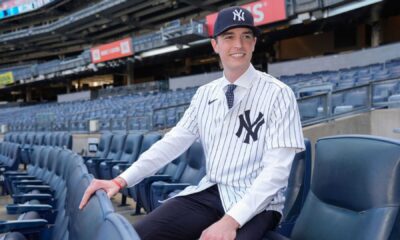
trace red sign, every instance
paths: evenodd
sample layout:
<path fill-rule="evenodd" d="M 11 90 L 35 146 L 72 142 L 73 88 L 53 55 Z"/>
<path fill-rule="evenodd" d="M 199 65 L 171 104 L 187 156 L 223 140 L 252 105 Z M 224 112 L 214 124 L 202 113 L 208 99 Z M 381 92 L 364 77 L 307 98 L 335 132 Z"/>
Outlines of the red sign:
<path fill-rule="evenodd" d="M 133 55 L 132 40 L 131 38 L 127 38 L 107 44 L 101 45 L 97 47 L 91 48 L 91 52 L 92 60 L 93 63 L 97 63 L 124 57 Z"/>
<path fill-rule="evenodd" d="M 255 2 L 243 5 L 241 6 L 251 12 L 254 18 L 254 22 L 256 26 L 258 26 L 274 22 L 280 21 L 286 19 L 286 15 L 285 0 L 260 0 Z M 214 24 L 218 13 L 216 13 L 206 16 L 206 22 L 208 29 L 209 36 L 213 35 L 214 28 Z"/>

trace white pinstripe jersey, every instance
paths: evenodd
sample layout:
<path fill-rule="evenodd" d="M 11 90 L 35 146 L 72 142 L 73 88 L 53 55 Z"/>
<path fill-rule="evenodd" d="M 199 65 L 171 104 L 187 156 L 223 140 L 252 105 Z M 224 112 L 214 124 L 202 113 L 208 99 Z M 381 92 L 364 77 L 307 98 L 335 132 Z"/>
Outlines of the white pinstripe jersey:
<path fill-rule="evenodd" d="M 304 149 L 304 144 L 301 125 L 295 96 L 289 87 L 268 74 L 255 70 L 252 65 L 240 78 L 243 85 L 241 96 L 235 102 L 233 107 L 229 111 L 223 89 L 224 78 L 218 79 L 199 88 L 192 100 L 191 104 L 177 126 L 186 129 L 201 139 L 206 157 L 206 177 L 203 178 L 198 186 L 187 188 L 178 195 L 185 195 L 201 191 L 217 183 L 220 193 L 222 204 L 227 211 L 244 196 L 246 192 L 263 169 L 266 162 L 263 157 L 268 149 L 285 148 Z M 284 186 L 270 199 L 267 209 L 282 212 L 284 200 Z"/>

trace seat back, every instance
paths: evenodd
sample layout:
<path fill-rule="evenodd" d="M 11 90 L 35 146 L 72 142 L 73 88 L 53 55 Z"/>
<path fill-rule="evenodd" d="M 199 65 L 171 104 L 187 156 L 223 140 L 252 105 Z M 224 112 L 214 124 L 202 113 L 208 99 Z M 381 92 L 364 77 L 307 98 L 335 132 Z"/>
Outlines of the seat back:
<path fill-rule="evenodd" d="M 305 201 L 307 195 L 309 191 L 311 178 L 311 145 L 310 140 L 306 139 L 304 140 L 305 146 L 305 150 L 296 154 L 293 161 L 288 181 L 288 185 L 286 189 L 285 203 L 283 211 L 282 221 L 277 227 L 275 231 L 283 235 L 288 237 L 290 236 L 296 220 L 300 213 Z"/>
<path fill-rule="evenodd" d="M 336 136 L 319 139 L 316 145 L 316 154 L 310 191 L 292 233 L 292 239 L 306 239 L 310 240 L 319 239 L 331 240 L 338 239 L 346 240 L 377 239 L 399 239 L 399 224 L 400 186 L 400 141 L 371 136 L 357 135 L 348 135 L 346 136 Z"/>
<path fill-rule="evenodd" d="M 192 185 L 197 185 L 200 180 L 204 177 L 205 173 L 205 157 L 201 142 L 194 142 L 190 148 L 189 147 L 187 155 L 186 157 L 187 163 L 180 178 L 179 178 L 178 182 L 187 183 L 191 184 Z"/>
<path fill-rule="evenodd" d="M 62 136 L 62 140 L 61 147 L 67 148 L 68 149 L 72 149 L 73 140 L 72 135 L 71 133 L 64 133 Z"/>
<path fill-rule="evenodd" d="M 107 240 L 111 239 L 128 240 L 139 240 L 140 238 L 129 222 L 123 217 L 119 214 L 115 213 L 111 213 L 106 216 L 106 217 L 103 223 L 102 223 L 96 236 L 94 239 L 97 240 Z"/>
<path fill-rule="evenodd" d="M 159 140 L 160 140 L 162 136 L 161 134 L 157 132 L 153 132 L 145 135 L 143 137 L 142 143 L 140 149 L 140 154 L 146 151 L 147 150 L 155 143 Z"/>
<path fill-rule="evenodd" d="M 128 136 L 126 138 L 122 154 L 119 160 L 124 161 L 130 162 L 131 163 L 137 159 L 139 154 L 140 147 L 142 143 L 143 135 L 141 134 L 136 134 L 128 134 Z"/>
<path fill-rule="evenodd" d="M 103 191 L 97 191 L 90 199 L 86 206 L 81 210 L 78 209 L 78 205 L 72 210 L 73 212 L 71 216 L 70 226 L 69 231 L 70 235 L 70 239 L 96 239 L 95 237 L 101 229 L 106 216 L 114 211 L 113 207 L 105 192 Z M 80 191 L 75 195 L 75 199 L 79 205 L 79 203 L 83 195 L 84 191 Z M 85 180 L 89 179 L 84 179 L 84 185 L 89 182 Z M 117 238 L 110 238 L 113 239 L 119 239 Z"/>
<path fill-rule="evenodd" d="M 110 144 L 113 137 L 113 135 L 112 134 L 107 132 L 108 133 L 103 133 L 100 138 L 96 154 L 96 157 L 104 158 L 106 157 L 108 153 L 110 148 Z"/>
<path fill-rule="evenodd" d="M 122 154 L 123 148 L 125 142 L 126 136 L 125 134 L 115 134 L 112 139 L 110 149 L 106 157 L 108 159 L 119 160 Z"/>
<path fill-rule="evenodd" d="M 44 135 L 43 133 L 37 133 L 36 132 L 35 137 L 33 144 L 36 145 L 43 145 Z"/>
<path fill-rule="evenodd" d="M 52 145 L 51 144 L 52 138 L 52 134 L 51 132 L 47 132 L 47 134 L 46 132 L 44 136 L 43 143 L 41 144 L 48 146 Z"/>

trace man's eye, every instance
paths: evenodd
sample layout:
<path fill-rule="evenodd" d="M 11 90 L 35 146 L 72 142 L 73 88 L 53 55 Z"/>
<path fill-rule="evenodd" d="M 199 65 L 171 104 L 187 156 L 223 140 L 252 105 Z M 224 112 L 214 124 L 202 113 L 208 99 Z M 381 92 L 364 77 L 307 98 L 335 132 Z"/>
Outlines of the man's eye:
<path fill-rule="evenodd" d="M 226 35 L 225 34 L 224 39 L 232 39 L 232 36 L 230 35 Z"/>
<path fill-rule="evenodd" d="M 252 39 L 252 35 L 250 34 L 246 34 L 242 37 L 245 39 Z"/>

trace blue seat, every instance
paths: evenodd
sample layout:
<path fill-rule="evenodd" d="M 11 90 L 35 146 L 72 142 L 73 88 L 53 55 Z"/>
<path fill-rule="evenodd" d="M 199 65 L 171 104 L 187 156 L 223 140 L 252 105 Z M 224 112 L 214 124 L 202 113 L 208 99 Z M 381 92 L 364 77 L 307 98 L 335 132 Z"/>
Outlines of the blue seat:
<path fill-rule="evenodd" d="M 140 182 L 137 186 L 138 202 L 140 202 L 144 210 L 148 213 L 152 211 L 152 207 L 150 197 L 151 183 L 158 181 L 166 181 L 172 183 L 176 183 L 181 176 L 184 170 L 187 163 L 186 156 L 187 158 L 187 151 L 179 157 L 168 164 L 153 176 L 146 178 Z"/>
<path fill-rule="evenodd" d="M 126 135 L 124 134 L 115 134 L 117 135 L 113 135 L 113 137 L 111 141 L 110 148 L 105 158 L 92 158 L 86 161 L 86 165 L 88 168 L 89 172 L 95 176 L 95 178 L 99 178 L 99 164 L 104 161 L 109 160 L 109 161 L 113 160 L 117 160 L 121 157 L 126 137 Z"/>
<path fill-rule="evenodd" d="M 95 158 L 104 158 L 106 157 L 108 153 L 110 148 L 110 144 L 112 140 L 113 136 L 110 132 L 105 132 L 107 133 L 103 133 L 100 138 L 99 141 L 95 155 L 96 156 L 83 156 L 84 161 L 86 161 L 94 157 Z"/>
<path fill-rule="evenodd" d="M 107 240 L 111 239 L 126 240 L 139 240 L 140 238 L 129 222 L 123 217 L 119 214 L 115 213 L 111 213 L 106 216 L 106 217 L 100 227 L 94 239 L 99 240 Z"/>
<path fill-rule="evenodd" d="M 112 177 L 114 178 L 118 176 L 125 170 L 134 162 L 135 162 L 140 155 L 142 153 L 149 149 L 153 144 L 160 140 L 162 136 L 161 134 L 157 132 L 153 132 L 145 135 L 143 137 L 139 152 L 138 153 L 137 158 L 132 161 L 131 163 L 125 164 L 118 164 L 112 167 Z M 133 188 L 124 189 L 122 192 L 123 198 L 122 196 L 121 204 L 124 205 L 126 204 L 126 197 L 129 196 L 133 198 L 137 203 L 137 208 L 136 212 L 140 211 L 140 204 L 138 201 L 137 195 L 137 191 L 136 187 L 131 187 Z"/>
<path fill-rule="evenodd" d="M 311 178 L 311 164 L 312 166 L 311 157 L 311 144 L 309 140 L 305 138 L 305 151 L 296 154 L 294 158 L 291 170 L 289 177 L 288 184 L 286 191 L 286 198 L 283 213 L 282 219 L 280 223 L 274 231 L 286 236 L 290 236 L 293 228 L 303 206 L 310 188 Z"/>
<path fill-rule="evenodd" d="M 323 240 L 378 239 L 400 239 L 399 211 L 400 205 L 400 142 L 395 140 L 367 135 L 344 135 L 323 138 L 318 140 L 316 146 L 316 154 L 310 191 L 292 232 L 291 239 Z M 276 234 L 271 234 L 267 239 L 288 239 Z"/>
<path fill-rule="evenodd" d="M 167 182 L 163 181 L 159 181 L 155 182 L 151 185 L 151 190 L 150 199 L 151 209 L 154 209 L 161 205 L 161 201 L 166 199 L 176 194 L 188 186 L 193 185 L 197 185 L 201 179 L 205 176 L 206 169 L 205 168 L 205 157 L 201 143 L 195 141 L 189 149 L 186 159 L 187 163 L 183 172 L 179 179 L 174 183 Z"/>
<path fill-rule="evenodd" d="M 141 134 L 134 133 L 132 134 L 128 134 L 125 141 L 122 153 L 119 159 L 117 159 L 109 161 L 104 161 L 100 163 L 99 168 L 99 178 L 102 179 L 112 179 L 112 167 L 116 165 L 117 164 L 132 164 L 138 158 L 140 147 L 142 143 L 143 135 Z"/>

